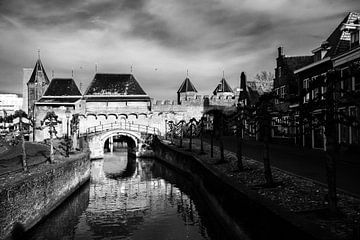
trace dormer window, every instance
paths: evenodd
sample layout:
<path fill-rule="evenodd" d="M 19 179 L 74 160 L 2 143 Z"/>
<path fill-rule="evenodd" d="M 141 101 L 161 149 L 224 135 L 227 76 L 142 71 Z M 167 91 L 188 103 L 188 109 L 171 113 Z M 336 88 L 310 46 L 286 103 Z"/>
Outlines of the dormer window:
<path fill-rule="evenodd" d="M 357 31 L 353 31 L 351 34 L 351 48 L 358 46 L 359 46 L 359 35 L 360 31 L 358 29 Z"/>

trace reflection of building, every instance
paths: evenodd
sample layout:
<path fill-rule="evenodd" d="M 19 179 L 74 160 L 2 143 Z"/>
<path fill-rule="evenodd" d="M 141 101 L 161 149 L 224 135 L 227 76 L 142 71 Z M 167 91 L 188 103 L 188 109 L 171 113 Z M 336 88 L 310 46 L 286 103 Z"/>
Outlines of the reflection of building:
<path fill-rule="evenodd" d="M 14 114 L 16 110 L 18 110 L 22 108 L 22 106 L 23 98 L 18 96 L 17 94 L 4 93 L 0 93 L 0 116 L 4 117 L 5 113 L 7 115 Z"/>

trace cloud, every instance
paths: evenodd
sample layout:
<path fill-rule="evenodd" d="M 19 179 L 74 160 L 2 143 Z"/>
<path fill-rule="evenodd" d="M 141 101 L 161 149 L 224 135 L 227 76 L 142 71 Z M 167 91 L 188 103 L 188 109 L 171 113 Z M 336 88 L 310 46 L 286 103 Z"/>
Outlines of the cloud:
<path fill-rule="evenodd" d="M 275 0 L 270 3 L 266 0 L 209 0 L 205 1 L 187 0 L 106 0 L 102 1 L 92 0 L 77 0 L 73 1 L 51 0 L 14 0 L 0 2 L 0 55 L 1 87 L 10 91 L 18 91 L 21 87 L 22 67 L 32 67 L 36 59 L 37 49 L 41 48 L 41 56 L 49 76 L 54 69 L 56 76 L 68 76 L 74 68 L 76 80 L 86 85 L 92 79 L 94 72 L 94 64 L 98 64 L 100 71 L 109 72 L 129 72 L 130 64 L 134 66 L 136 77 L 148 93 L 155 98 L 174 98 L 178 86 L 185 77 L 186 69 L 190 69 L 191 77 L 198 90 L 209 95 L 222 75 L 223 69 L 231 85 L 236 86 L 241 71 L 247 71 L 249 80 L 256 73 L 263 70 L 273 71 L 275 63 L 276 49 L 279 44 L 284 46 L 287 54 L 295 54 L 306 55 L 327 37 L 348 12 L 358 10 L 358 2 L 351 0 L 338 2 L 333 0 L 307 0 L 301 1 Z M 168 91 L 160 91 L 157 86 L 161 86 Z"/>

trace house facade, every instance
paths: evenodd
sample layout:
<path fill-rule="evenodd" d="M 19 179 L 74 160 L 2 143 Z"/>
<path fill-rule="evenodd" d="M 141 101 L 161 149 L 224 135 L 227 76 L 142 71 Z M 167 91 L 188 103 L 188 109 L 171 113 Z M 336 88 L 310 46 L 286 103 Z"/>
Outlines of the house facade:
<path fill-rule="evenodd" d="M 337 134 L 336 138 L 339 144 L 350 145 L 359 143 L 358 138 L 358 123 L 354 120 L 359 118 L 358 100 L 355 96 L 359 93 L 359 62 L 360 58 L 359 39 L 359 24 L 360 14 L 351 11 L 330 35 L 320 46 L 312 51 L 313 55 L 313 62 L 302 67 L 294 71 L 294 75 L 298 86 L 297 101 L 292 112 L 293 116 L 293 123 L 297 133 L 294 138 L 298 144 L 307 147 L 319 149 L 326 149 L 325 125 L 327 120 L 323 117 L 328 107 L 326 97 L 329 97 L 328 90 L 329 83 L 334 81 L 333 93 L 335 113 L 334 117 L 337 122 Z"/>

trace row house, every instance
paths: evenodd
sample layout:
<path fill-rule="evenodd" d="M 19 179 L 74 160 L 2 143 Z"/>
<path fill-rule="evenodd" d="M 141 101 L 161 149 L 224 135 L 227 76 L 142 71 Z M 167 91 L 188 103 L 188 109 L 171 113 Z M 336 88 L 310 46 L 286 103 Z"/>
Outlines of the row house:
<path fill-rule="evenodd" d="M 324 124 L 319 123 L 319 119 L 324 119 L 323 115 L 326 103 L 327 81 L 329 81 L 329 74 L 332 73 L 335 80 L 334 96 L 336 104 L 336 111 L 338 114 L 334 117 L 338 119 L 337 128 L 337 139 L 338 143 L 348 145 L 355 144 L 359 144 L 359 132 L 358 127 L 345 121 L 341 121 L 341 118 L 352 119 L 359 119 L 359 109 L 357 106 L 358 102 L 351 103 L 352 99 L 345 99 L 344 96 L 348 96 L 350 92 L 355 93 L 360 90 L 359 66 L 360 60 L 359 33 L 360 25 L 359 26 L 360 13 L 350 12 L 345 18 L 326 40 L 317 48 L 312 51 L 313 55 L 313 62 L 294 71 L 295 78 L 298 86 L 296 115 L 303 120 L 305 114 L 310 114 L 309 120 L 300 123 L 298 118 L 297 123 L 298 128 L 297 132 L 301 134 L 298 143 L 304 146 L 314 148 L 325 149 L 326 143 Z"/>
<path fill-rule="evenodd" d="M 278 47 L 278 56 L 276 60 L 276 64 L 273 87 L 273 91 L 276 96 L 274 103 L 276 111 L 284 113 L 289 113 L 297 106 L 297 102 L 293 100 L 297 96 L 298 92 L 298 86 L 294 72 L 294 71 L 307 65 L 313 62 L 313 56 L 286 56 L 283 51 L 283 47 Z M 274 117 L 273 122 L 274 127 L 272 133 L 272 138 L 280 142 L 292 142 L 294 134 L 296 134 L 295 129 L 287 127 L 285 123 L 287 123 L 289 119 L 289 114 L 282 114 L 282 117 Z"/>

